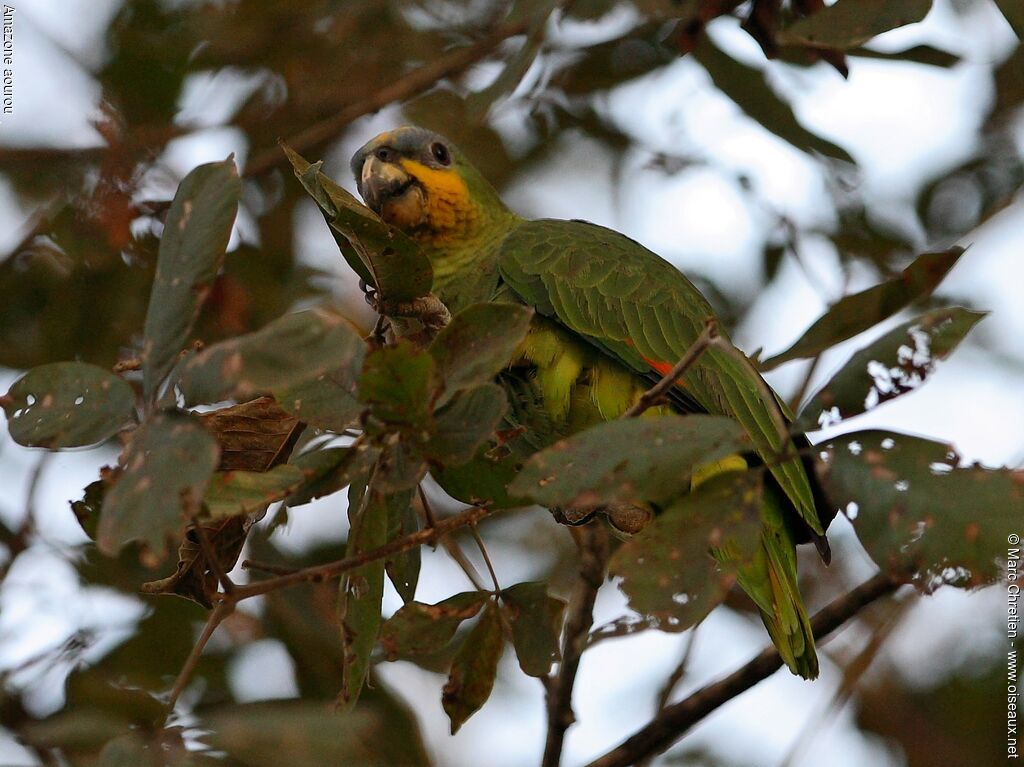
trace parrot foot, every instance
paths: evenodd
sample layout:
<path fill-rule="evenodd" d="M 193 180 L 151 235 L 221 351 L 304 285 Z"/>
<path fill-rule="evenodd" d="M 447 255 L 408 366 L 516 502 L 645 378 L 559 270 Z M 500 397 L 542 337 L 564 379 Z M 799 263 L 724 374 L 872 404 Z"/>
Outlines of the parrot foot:
<path fill-rule="evenodd" d="M 397 321 L 392 323 L 399 336 L 407 339 L 420 346 L 426 346 L 451 321 L 451 315 L 445 304 L 432 294 L 405 301 L 382 299 L 377 292 L 371 289 L 365 292 L 366 301 L 381 315 Z"/>
<path fill-rule="evenodd" d="M 648 506 L 622 502 L 618 502 L 599 507 L 559 508 L 550 509 L 552 514 L 558 523 L 573 526 L 577 526 L 589 523 L 598 512 L 604 514 L 613 530 L 619 537 L 629 538 L 643 530 L 655 516 L 653 510 Z"/>

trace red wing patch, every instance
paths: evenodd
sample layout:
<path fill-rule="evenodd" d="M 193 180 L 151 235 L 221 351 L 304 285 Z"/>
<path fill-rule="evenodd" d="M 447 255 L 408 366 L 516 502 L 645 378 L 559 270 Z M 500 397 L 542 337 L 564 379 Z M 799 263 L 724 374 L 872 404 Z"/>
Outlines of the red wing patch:
<path fill-rule="evenodd" d="M 673 368 L 673 364 L 644 357 L 643 356 L 644 361 L 651 366 L 652 369 L 663 376 L 667 375 Z"/>

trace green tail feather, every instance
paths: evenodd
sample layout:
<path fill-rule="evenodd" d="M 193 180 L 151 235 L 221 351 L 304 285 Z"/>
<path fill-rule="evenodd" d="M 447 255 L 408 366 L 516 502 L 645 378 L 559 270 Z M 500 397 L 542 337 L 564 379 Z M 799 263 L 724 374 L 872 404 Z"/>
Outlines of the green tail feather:
<path fill-rule="evenodd" d="M 757 605 L 769 635 L 785 663 L 793 673 L 807 679 L 817 678 L 819 670 L 814 639 L 809 618 L 798 587 L 795 545 L 790 533 L 784 524 L 777 499 L 766 493 L 763 514 L 764 524 L 761 547 L 751 562 L 739 569 L 738 583 Z"/>

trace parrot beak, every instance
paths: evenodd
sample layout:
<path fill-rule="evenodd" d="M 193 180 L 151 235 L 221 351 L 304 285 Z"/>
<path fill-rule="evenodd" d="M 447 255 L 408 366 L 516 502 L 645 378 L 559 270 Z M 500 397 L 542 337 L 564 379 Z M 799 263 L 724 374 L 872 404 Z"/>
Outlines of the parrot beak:
<path fill-rule="evenodd" d="M 427 208 L 423 187 L 398 164 L 379 159 L 375 154 L 369 152 L 363 161 L 358 177 L 358 188 L 366 204 L 386 221 L 404 229 L 411 228 L 426 221 Z"/>

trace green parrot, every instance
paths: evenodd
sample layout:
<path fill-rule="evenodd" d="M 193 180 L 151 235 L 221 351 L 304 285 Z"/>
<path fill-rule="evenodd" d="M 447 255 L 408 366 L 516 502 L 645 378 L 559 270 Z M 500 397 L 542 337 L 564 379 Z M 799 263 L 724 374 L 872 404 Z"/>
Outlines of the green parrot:
<path fill-rule="evenodd" d="M 612 230 L 583 221 L 527 220 L 508 210 L 493 187 L 455 146 L 438 134 L 418 127 L 403 127 L 378 135 L 355 153 L 350 164 L 365 203 L 383 218 L 412 237 L 431 261 L 434 274 L 433 292 L 453 313 L 470 304 L 489 301 L 522 302 L 537 310 L 531 329 L 500 379 L 509 396 L 511 420 L 519 426 L 527 450 L 536 450 L 599 421 L 618 418 L 691 347 L 714 312 L 705 298 L 681 272 L 642 245 Z M 742 469 L 759 460 L 768 465 L 761 550 L 738 574 L 738 583 L 757 605 L 772 640 L 791 671 L 805 678 L 817 677 L 818 665 L 810 623 L 797 584 L 795 544 L 813 539 L 826 563 L 830 554 L 824 531 L 833 514 L 808 470 L 809 458 L 777 459 L 781 453 L 797 454 L 787 426 L 792 417 L 745 357 L 709 348 L 673 389 L 667 405 L 647 411 L 649 417 L 668 411 L 727 415 L 742 423 L 752 439 L 757 454 L 734 456 L 698 469 L 690 480 L 693 486 L 715 474 Z M 653 511 L 634 506 L 607 510 L 611 525 L 628 534 L 641 529 Z M 553 509 L 562 522 L 583 523 L 591 514 Z"/>

